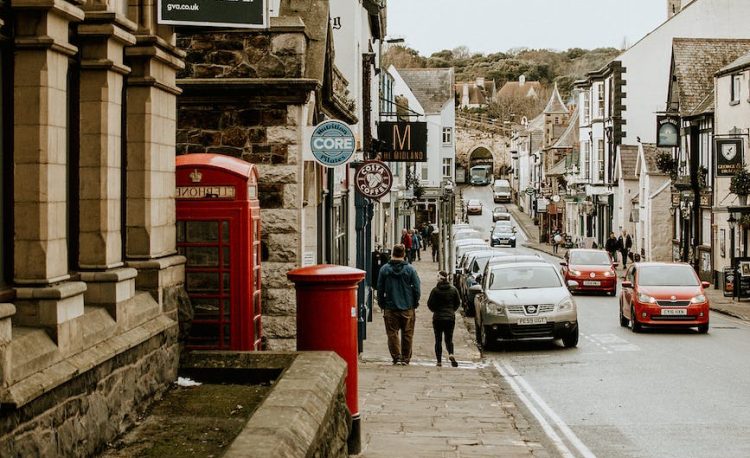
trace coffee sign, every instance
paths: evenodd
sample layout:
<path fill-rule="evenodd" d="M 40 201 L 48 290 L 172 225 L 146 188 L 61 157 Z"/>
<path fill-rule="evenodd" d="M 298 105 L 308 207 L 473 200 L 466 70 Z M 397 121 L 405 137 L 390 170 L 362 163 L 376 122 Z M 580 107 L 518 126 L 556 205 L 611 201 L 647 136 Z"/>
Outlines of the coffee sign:
<path fill-rule="evenodd" d="M 393 181 L 393 177 L 391 171 L 385 163 L 378 161 L 371 161 L 363 164 L 357 171 L 355 175 L 355 184 L 357 191 L 365 197 L 372 199 L 379 199 L 384 196 L 390 191 Z"/>

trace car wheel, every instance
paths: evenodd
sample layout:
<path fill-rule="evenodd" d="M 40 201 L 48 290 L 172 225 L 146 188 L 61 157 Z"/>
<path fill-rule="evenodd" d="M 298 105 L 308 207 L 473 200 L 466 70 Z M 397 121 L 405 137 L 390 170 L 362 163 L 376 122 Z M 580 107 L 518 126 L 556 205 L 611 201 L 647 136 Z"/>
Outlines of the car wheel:
<path fill-rule="evenodd" d="M 704 334 L 708 333 L 709 328 L 709 324 L 707 322 L 706 324 L 700 325 L 698 327 L 698 331 L 700 334 Z"/>
<path fill-rule="evenodd" d="M 631 331 L 634 333 L 639 333 L 642 329 L 642 325 L 638 322 L 637 317 L 635 313 L 634 307 L 631 306 Z"/>
<path fill-rule="evenodd" d="M 622 303 L 620 303 L 619 311 L 620 325 L 622 327 L 628 327 L 629 323 L 630 320 L 625 317 L 622 311 Z"/>
<path fill-rule="evenodd" d="M 489 351 L 495 348 L 496 340 L 493 331 L 487 326 L 481 326 L 481 343 L 483 351 Z"/>
<path fill-rule="evenodd" d="M 565 347 L 568 348 L 576 347 L 578 343 L 579 337 L 579 332 L 577 324 L 574 330 L 564 337 L 562 340 Z"/>

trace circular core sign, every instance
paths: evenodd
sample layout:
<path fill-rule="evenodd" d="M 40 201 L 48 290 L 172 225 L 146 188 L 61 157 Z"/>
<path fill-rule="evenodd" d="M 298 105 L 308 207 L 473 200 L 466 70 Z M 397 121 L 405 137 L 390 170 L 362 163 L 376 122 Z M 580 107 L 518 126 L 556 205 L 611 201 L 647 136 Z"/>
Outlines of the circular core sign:
<path fill-rule="evenodd" d="M 316 160 L 322 165 L 328 167 L 335 167 L 345 164 L 351 159 L 356 147 L 356 143 L 354 135 L 352 131 L 348 125 L 342 122 L 334 120 L 329 120 L 321 123 L 316 126 L 311 137 L 311 150 Z"/>
<path fill-rule="evenodd" d="M 371 161 L 363 164 L 357 171 L 355 175 L 355 179 L 356 189 L 364 196 L 371 199 L 378 199 L 384 196 L 390 191 L 393 181 L 393 177 L 391 172 L 387 165 L 379 161 Z"/>

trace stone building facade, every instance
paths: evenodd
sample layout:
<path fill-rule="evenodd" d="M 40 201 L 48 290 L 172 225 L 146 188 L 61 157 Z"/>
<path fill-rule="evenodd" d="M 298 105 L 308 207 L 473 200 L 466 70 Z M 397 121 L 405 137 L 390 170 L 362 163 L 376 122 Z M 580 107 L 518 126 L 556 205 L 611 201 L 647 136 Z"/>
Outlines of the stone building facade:
<path fill-rule="evenodd" d="M 119 0 L 96 1 L 25 0 L 1 3 L 1 33 L 2 153 L 2 247 L 0 259 L 0 456 L 91 456 L 134 421 L 155 395 L 175 379 L 178 361 L 176 302 L 182 291 L 184 257 L 176 256 L 174 209 L 174 157 L 176 114 L 176 72 L 183 67 L 183 53 L 176 49 L 173 29 L 157 25 L 155 2 Z"/>
<path fill-rule="evenodd" d="M 179 75 L 178 84 L 184 93 L 178 98 L 177 154 L 202 153 L 226 154 L 256 164 L 259 172 L 259 194 L 261 209 L 263 334 L 268 338 L 268 349 L 294 349 L 296 336 L 296 308 L 294 287 L 286 280 L 286 272 L 307 262 L 349 264 L 347 231 L 350 207 L 346 166 L 327 170 L 305 156 L 303 149 L 304 129 L 328 118 L 338 119 L 351 124 L 357 123 L 353 105 L 347 97 L 347 81 L 334 64 L 333 34 L 329 22 L 328 1 L 284 1 L 280 5 L 279 15 L 271 18 L 270 29 L 263 31 L 233 30 L 222 31 L 192 30 L 179 35 L 178 45 L 186 54 L 186 67 Z"/>

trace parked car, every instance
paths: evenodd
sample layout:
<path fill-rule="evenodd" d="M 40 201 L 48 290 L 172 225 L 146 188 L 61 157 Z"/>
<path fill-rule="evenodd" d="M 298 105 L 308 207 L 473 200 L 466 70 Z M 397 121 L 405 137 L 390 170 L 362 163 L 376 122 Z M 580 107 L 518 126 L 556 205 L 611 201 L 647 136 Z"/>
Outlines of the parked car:
<path fill-rule="evenodd" d="M 488 244 L 485 241 L 477 242 L 476 241 L 469 244 L 461 245 L 457 245 L 455 248 L 455 252 L 454 265 L 456 269 L 458 267 L 458 263 L 461 259 L 464 254 L 470 251 L 476 251 L 490 248 Z"/>
<path fill-rule="evenodd" d="M 516 228 L 508 221 L 499 221 L 493 226 L 490 238 L 490 245 L 493 246 L 507 245 L 512 248 L 516 247 Z M 508 223 L 506 224 L 500 224 L 502 223 Z"/>
<path fill-rule="evenodd" d="M 568 288 L 574 288 L 577 282 L 571 280 L 566 284 L 558 269 L 546 262 L 533 261 L 500 263 L 488 268 L 482 279 L 482 284 L 473 286 L 478 293 L 475 299 L 477 306 L 477 339 L 484 349 L 491 349 L 498 340 L 561 339 L 565 347 L 577 347 L 579 336 L 576 304 Z"/>
<path fill-rule="evenodd" d="M 489 260 L 495 257 L 502 256 L 509 256 L 509 254 L 497 249 L 486 249 L 482 250 L 469 252 L 464 255 L 457 271 L 458 281 L 457 287 L 462 300 L 464 312 L 465 316 L 470 317 L 474 315 L 474 298 L 475 294 L 470 291 L 471 286 L 478 284 L 485 267 Z"/>
<path fill-rule="evenodd" d="M 493 209 L 492 218 L 493 222 L 498 221 L 511 221 L 511 215 L 509 211 L 506 206 L 497 206 Z"/>
<path fill-rule="evenodd" d="M 453 234 L 453 240 L 456 241 L 467 239 L 476 238 L 481 238 L 482 236 L 480 232 L 473 229 L 463 229 Z"/>
<path fill-rule="evenodd" d="M 692 266 L 684 263 L 669 263 L 643 262 L 632 265 L 627 272 L 623 282 L 620 298 L 620 325 L 624 327 L 630 325 L 633 332 L 639 332 L 645 326 L 696 327 L 699 333 L 707 333 L 709 329 L 709 301 L 703 290 L 711 284 L 700 280 Z"/>
<path fill-rule="evenodd" d="M 477 199 L 470 199 L 467 203 L 467 215 L 481 215 L 482 213 L 483 205 L 481 201 Z"/>
<path fill-rule="evenodd" d="M 561 272 L 566 280 L 574 280 L 580 283 L 575 292 L 592 291 L 604 292 L 613 296 L 616 294 L 617 286 L 617 278 L 615 268 L 617 265 L 606 251 L 595 249 L 571 249 L 566 254 L 563 261 L 559 263 L 562 267 Z"/>

